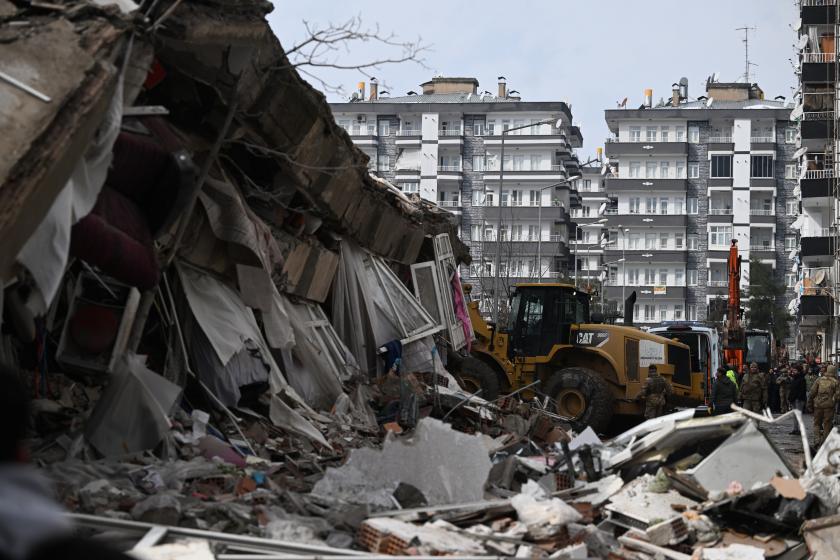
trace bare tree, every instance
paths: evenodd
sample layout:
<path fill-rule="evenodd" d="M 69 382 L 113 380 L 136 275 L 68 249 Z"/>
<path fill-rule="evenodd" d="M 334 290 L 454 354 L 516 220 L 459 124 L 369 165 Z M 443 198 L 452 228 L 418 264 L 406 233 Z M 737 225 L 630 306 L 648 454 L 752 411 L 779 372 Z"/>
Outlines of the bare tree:
<path fill-rule="evenodd" d="M 287 49 L 286 54 L 292 67 L 300 73 L 318 82 L 325 92 L 340 94 L 344 93 L 340 85 L 331 84 L 319 75 L 319 70 L 326 69 L 343 70 L 359 72 L 368 78 L 372 77 L 371 72 L 387 65 L 411 62 L 427 69 L 423 56 L 432 48 L 419 37 L 415 41 L 401 39 L 393 33 L 383 33 L 378 24 L 371 27 L 365 26 L 360 16 L 355 16 L 342 23 L 327 23 L 324 27 L 307 21 L 302 21 L 308 35 L 305 39 Z M 382 55 L 371 60 L 353 60 L 354 51 L 366 44 L 375 46 Z"/>

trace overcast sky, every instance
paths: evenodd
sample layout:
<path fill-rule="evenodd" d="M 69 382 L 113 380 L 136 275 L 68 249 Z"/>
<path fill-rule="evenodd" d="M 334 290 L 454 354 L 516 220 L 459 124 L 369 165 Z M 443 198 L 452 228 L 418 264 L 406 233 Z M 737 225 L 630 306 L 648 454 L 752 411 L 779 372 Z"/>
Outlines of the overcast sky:
<path fill-rule="evenodd" d="M 477 77 L 481 90 L 496 92 L 497 76 L 506 76 L 510 88 L 520 91 L 524 101 L 570 101 L 575 123 L 581 126 L 584 139 L 582 158 L 592 155 L 608 134 L 602 110 L 616 107 L 616 101 L 629 97 L 628 107 L 641 105 L 644 88 L 654 88 L 654 102 L 670 96 L 671 85 L 684 75 L 689 81 L 689 97 L 702 96 L 706 77 L 717 71 L 720 81 L 743 80 L 744 66 L 743 32 L 734 29 L 745 26 L 756 27 L 749 39 L 752 80 L 758 82 L 769 99 L 782 94 L 790 101 L 795 79 L 790 61 L 796 36 L 791 26 L 798 16 L 794 0 L 648 0 L 637 1 L 611 0 L 444 1 L 440 0 L 400 1 L 274 0 L 275 10 L 269 17 L 270 24 L 286 49 L 306 37 L 303 19 L 316 26 L 360 16 L 368 27 L 376 26 L 405 40 L 421 39 L 432 49 L 423 55 L 427 68 L 410 63 L 382 67 L 372 72 L 392 95 L 403 95 L 410 90 L 420 91 L 419 84 L 436 75 Z M 327 82 L 342 86 L 348 94 L 363 77 L 359 72 L 321 69 L 317 73 Z M 381 48 L 362 44 L 336 56 L 341 63 L 365 62 L 383 57 Z M 328 94 L 329 101 L 346 101 L 346 95 Z"/>

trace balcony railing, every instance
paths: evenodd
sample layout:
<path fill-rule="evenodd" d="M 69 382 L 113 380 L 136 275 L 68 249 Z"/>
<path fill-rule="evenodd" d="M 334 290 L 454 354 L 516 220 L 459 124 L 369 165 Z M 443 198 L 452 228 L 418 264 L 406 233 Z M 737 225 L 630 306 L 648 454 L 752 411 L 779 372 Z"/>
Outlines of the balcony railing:
<path fill-rule="evenodd" d="M 826 228 L 808 227 L 810 228 L 805 228 L 801 231 L 802 237 L 827 237 L 831 235 L 831 228 Z"/>
<path fill-rule="evenodd" d="M 462 167 L 459 165 L 445 165 L 441 166 L 438 166 L 438 172 L 462 172 Z"/>
<path fill-rule="evenodd" d="M 439 136 L 453 137 L 454 136 L 461 136 L 463 135 L 463 131 L 459 129 L 448 129 L 444 130 L 439 130 L 438 133 Z"/>
<path fill-rule="evenodd" d="M 548 241 L 551 242 L 566 242 L 566 237 L 562 235 L 550 235 Z"/>
<path fill-rule="evenodd" d="M 618 213 L 619 213 L 617 208 L 606 208 L 604 212 L 604 215 L 618 215 Z"/>
<path fill-rule="evenodd" d="M 750 215 L 755 216 L 770 216 L 774 215 L 774 210 L 770 209 L 766 209 L 750 208 Z"/>
<path fill-rule="evenodd" d="M 354 136 L 377 136 L 376 126 L 359 127 L 361 126 L 355 126 L 348 129 L 346 129 L 349 135 Z"/>
<path fill-rule="evenodd" d="M 803 53 L 803 62 L 808 63 L 827 63 L 834 62 L 837 56 L 835 53 L 810 52 L 812 53 Z"/>
<path fill-rule="evenodd" d="M 456 200 L 443 200 L 438 202 L 439 207 L 450 208 L 454 208 L 461 207 L 461 202 Z"/>
<path fill-rule="evenodd" d="M 807 170 L 803 176 L 804 179 L 817 179 L 834 178 L 834 170 L 829 168 L 830 169 L 823 169 Z"/>
<path fill-rule="evenodd" d="M 709 143 L 732 143 L 732 136 L 730 135 L 728 136 L 714 136 L 709 138 Z"/>
<path fill-rule="evenodd" d="M 768 136 L 762 136 L 760 137 L 751 137 L 750 141 L 752 142 L 750 143 L 773 143 L 775 142 L 775 138 Z"/>
<path fill-rule="evenodd" d="M 731 215 L 734 213 L 733 212 L 732 208 L 710 208 L 708 212 L 710 216 L 711 215 Z"/>
<path fill-rule="evenodd" d="M 775 250 L 774 243 L 761 243 L 755 244 L 751 243 L 748 248 L 752 251 L 771 251 Z"/>
<path fill-rule="evenodd" d="M 381 172 L 385 172 L 389 171 L 390 168 L 388 163 L 381 163 L 381 162 L 377 164 L 376 169 L 377 171 Z"/>
<path fill-rule="evenodd" d="M 711 280 L 706 283 L 710 287 L 728 287 L 728 281 L 724 280 Z"/>
<path fill-rule="evenodd" d="M 397 131 L 396 135 L 399 136 L 421 136 L 421 130 L 419 129 L 402 129 Z"/>
<path fill-rule="evenodd" d="M 837 0 L 801 0 L 802 7 L 818 7 L 833 6 L 837 4 Z"/>
<path fill-rule="evenodd" d="M 803 120 L 809 121 L 833 120 L 834 116 L 834 111 L 809 111 L 803 113 Z"/>

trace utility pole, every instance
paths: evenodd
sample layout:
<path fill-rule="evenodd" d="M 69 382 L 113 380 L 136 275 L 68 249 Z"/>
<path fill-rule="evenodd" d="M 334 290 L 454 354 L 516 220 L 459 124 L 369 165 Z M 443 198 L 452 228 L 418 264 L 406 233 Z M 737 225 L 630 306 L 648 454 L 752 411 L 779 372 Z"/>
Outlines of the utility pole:
<path fill-rule="evenodd" d="M 745 66 L 744 79 L 747 84 L 751 83 L 750 80 L 750 66 L 753 65 L 749 60 L 749 35 L 748 35 L 750 31 L 756 31 L 758 27 L 753 27 L 743 26 L 745 27 L 736 28 L 736 31 L 744 31 L 744 39 L 742 39 L 745 49 Z"/>

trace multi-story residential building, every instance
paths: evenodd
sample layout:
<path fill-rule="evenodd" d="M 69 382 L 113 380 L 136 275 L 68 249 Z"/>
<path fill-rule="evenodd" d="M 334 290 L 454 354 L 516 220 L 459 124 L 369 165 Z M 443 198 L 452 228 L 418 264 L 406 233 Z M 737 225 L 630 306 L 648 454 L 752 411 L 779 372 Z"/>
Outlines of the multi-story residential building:
<path fill-rule="evenodd" d="M 601 148 L 597 157 L 592 161 L 581 166 L 582 177 L 577 181 L 577 187 L 581 200 L 581 205 L 570 212 L 576 224 L 575 234 L 572 238 L 572 251 L 575 264 L 572 273 L 581 288 L 596 294 L 595 309 L 599 309 L 602 293 L 601 287 L 607 279 L 606 274 L 608 265 L 619 263 L 605 261 L 604 255 L 607 244 L 606 234 L 602 233 L 602 225 L 608 221 L 604 215 L 610 202 L 606 190 L 605 174 L 602 165 Z"/>
<path fill-rule="evenodd" d="M 838 307 L 836 302 L 838 271 L 837 261 L 838 173 L 837 156 L 840 146 L 838 142 L 837 111 L 840 106 L 838 95 L 838 78 L 837 31 L 840 21 L 836 0 L 800 0 L 801 24 L 799 28 L 799 88 L 797 94 L 797 105 L 790 118 L 798 122 L 797 147 L 798 168 L 791 165 L 791 170 L 799 179 L 798 195 L 800 215 L 795 222 L 799 232 L 797 266 L 791 273 L 796 282 L 796 301 L 791 305 L 797 312 L 798 323 L 796 349 L 800 355 L 810 351 L 826 359 L 835 359 L 839 348 Z M 798 244 L 791 242 L 795 250 Z"/>
<path fill-rule="evenodd" d="M 787 282 L 793 295 L 788 253 L 792 250 L 796 179 L 790 168 L 795 150 L 794 133 L 789 121 L 790 110 L 782 99 L 766 100 L 757 84 L 708 82 L 705 95 L 689 102 L 687 81 L 673 85 L 670 102 L 652 106 L 652 92 L 648 91 L 642 108 L 605 110 L 606 120 L 614 136 L 607 141 L 606 150 L 611 170 L 606 187 L 610 202 L 606 210 L 606 263 L 624 258 L 624 262 L 609 265 L 607 296 L 620 301 L 635 288 L 637 295 L 634 322 L 651 326 L 674 320 L 706 320 L 711 302 L 726 295 L 728 247 L 735 238 L 743 259 L 741 288 L 749 288 L 749 260 L 755 257 L 774 268 L 778 283 Z"/>
<path fill-rule="evenodd" d="M 583 144 L 579 127 L 573 126 L 571 108 L 562 101 L 538 102 L 522 101 L 515 91 L 509 91 L 503 78 L 499 80 L 497 94 L 479 93 L 477 79 L 437 77 L 421 85 L 423 93 L 396 97 L 386 96 L 372 79 L 370 96 L 366 98 L 363 89 L 350 102 L 330 104 L 337 122 L 352 136 L 355 142 L 370 158 L 371 169 L 407 193 L 414 193 L 449 210 L 459 223 L 461 238 L 470 245 L 473 264 L 461 273 L 474 285 L 473 296 L 482 296 L 482 305 L 487 305 L 494 284 L 496 255 L 499 250 L 499 275 L 501 288 L 529 279 L 568 277 L 572 264 L 569 239 L 574 230 L 569 211 L 581 202 L 572 182 L 581 174 L 575 150 Z M 504 161 L 502 166 L 503 131 L 504 135 Z"/>

